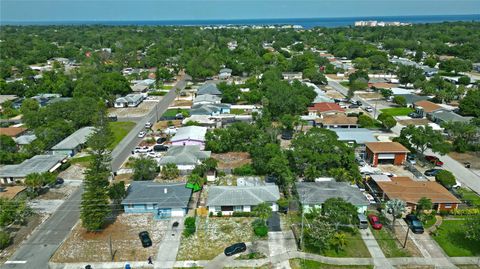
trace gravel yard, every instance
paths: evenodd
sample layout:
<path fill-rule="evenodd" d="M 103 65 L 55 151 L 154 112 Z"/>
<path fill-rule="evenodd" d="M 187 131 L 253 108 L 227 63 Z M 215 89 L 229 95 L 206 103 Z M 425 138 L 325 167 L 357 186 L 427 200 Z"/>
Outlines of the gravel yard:
<path fill-rule="evenodd" d="M 239 167 L 243 165 L 251 163 L 251 160 L 249 154 L 245 152 L 230 152 L 226 153 L 222 153 L 220 154 L 216 153 L 212 153 L 210 157 L 214 158 L 219 161 L 218 164 L 218 168 L 221 169 L 231 169 Z"/>
<path fill-rule="evenodd" d="M 82 228 L 80 222 L 75 226 L 70 235 L 60 247 L 51 259 L 54 262 L 64 263 L 83 262 L 106 262 L 111 261 L 109 246 L 110 238 L 112 243 L 113 249 L 116 252 L 114 261 L 145 261 L 150 256 L 155 257 L 157 252 L 160 241 L 163 239 L 169 222 L 163 221 L 155 221 L 150 214 L 122 214 L 117 217 L 116 221 L 101 232 L 95 233 L 91 233 Z M 142 231 L 148 231 L 153 242 L 153 246 L 148 248 L 143 248 L 137 234 Z"/>
<path fill-rule="evenodd" d="M 83 166 L 78 164 L 73 164 L 65 170 L 59 173 L 58 177 L 62 178 L 65 180 L 77 180 L 82 181 L 84 178 L 84 172 L 86 171 L 86 167 Z"/>

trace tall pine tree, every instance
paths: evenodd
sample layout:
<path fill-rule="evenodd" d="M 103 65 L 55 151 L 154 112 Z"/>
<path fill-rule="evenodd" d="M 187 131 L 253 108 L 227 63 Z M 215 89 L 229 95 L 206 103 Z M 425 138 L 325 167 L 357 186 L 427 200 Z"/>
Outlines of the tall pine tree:
<path fill-rule="evenodd" d="M 110 169 L 111 153 L 108 148 L 112 141 L 112 134 L 108 124 L 105 109 L 102 109 L 99 113 L 96 123 L 96 130 L 88 140 L 88 145 L 92 159 L 85 174 L 85 189 L 82 195 L 81 214 L 82 226 L 89 231 L 97 231 L 103 228 L 105 219 L 110 212 L 108 192 Z"/>

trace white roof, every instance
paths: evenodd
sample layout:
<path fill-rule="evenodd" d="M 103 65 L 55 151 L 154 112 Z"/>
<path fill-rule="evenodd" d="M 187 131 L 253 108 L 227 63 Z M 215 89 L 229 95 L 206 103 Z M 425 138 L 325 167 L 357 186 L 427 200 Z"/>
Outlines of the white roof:
<path fill-rule="evenodd" d="M 172 137 L 171 141 L 173 142 L 185 140 L 190 140 L 205 141 L 205 135 L 207 131 L 207 127 L 195 126 L 188 126 L 186 127 L 182 127 L 177 130 L 177 132 L 174 137 Z"/>
<path fill-rule="evenodd" d="M 72 134 L 51 148 L 53 150 L 76 149 L 75 148 L 82 144 L 85 144 L 89 136 L 94 133 L 95 129 L 94 127 L 83 127 Z"/>
<path fill-rule="evenodd" d="M 189 117 L 184 119 L 182 122 L 184 125 L 189 122 L 192 121 L 199 122 L 197 123 L 204 124 L 214 124 L 215 122 L 214 120 L 210 119 L 210 116 L 208 115 L 193 115 Z"/>

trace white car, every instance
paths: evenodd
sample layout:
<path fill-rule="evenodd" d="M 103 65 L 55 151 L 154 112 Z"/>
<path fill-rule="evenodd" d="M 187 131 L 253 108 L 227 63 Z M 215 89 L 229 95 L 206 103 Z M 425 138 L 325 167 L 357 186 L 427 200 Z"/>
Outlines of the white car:
<path fill-rule="evenodd" d="M 375 204 L 376 202 L 374 198 L 371 194 L 365 192 L 363 193 L 365 197 L 366 197 L 370 204 Z"/>
<path fill-rule="evenodd" d="M 148 129 L 152 127 L 152 123 L 150 122 L 146 122 L 145 124 L 145 128 L 147 128 Z"/>
<path fill-rule="evenodd" d="M 373 108 L 369 106 L 368 106 L 364 108 L 367 112 L 372 112 L 373 110 Z"/>
<path fill-rule="evenodd" d="M 157 158 L 161 157 L 161 155 L 155 152 L 149 152 L 145 154 L 147 155 L 145 156 L 153 158 Z"/>
<path fill-rule="evenodd" d="M 152 151 L 152 149 L 150 147 L 146 146 L 142 147 L 136 147 L 133 151 L 133 153 L 147 153 Z"/>
<path fill-rule="evenodd" d="M 138 137 L 141 138 L 145 137 L 146 136 L 146 132 L 142 131 L 140 133 L 139 131 Z"/>
<path fill-rule="evenodd" d="M 169 127 L 163 131 L 165 134 L 169 135 L 173 135 L 177 133 L 177 128 L 173 126 L 171 127 Z"/>

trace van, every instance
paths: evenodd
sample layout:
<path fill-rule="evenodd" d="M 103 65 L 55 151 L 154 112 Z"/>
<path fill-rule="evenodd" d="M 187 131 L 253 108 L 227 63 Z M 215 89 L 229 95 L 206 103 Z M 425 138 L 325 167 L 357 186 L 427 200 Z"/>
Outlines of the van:
<path fill-rule="evenodd" d="M 368 221 L 366 216 L 362 214 L 358 214 L 359 224 L 359 228 L 362 229 L 367 229 L 368 227 Z"/>

